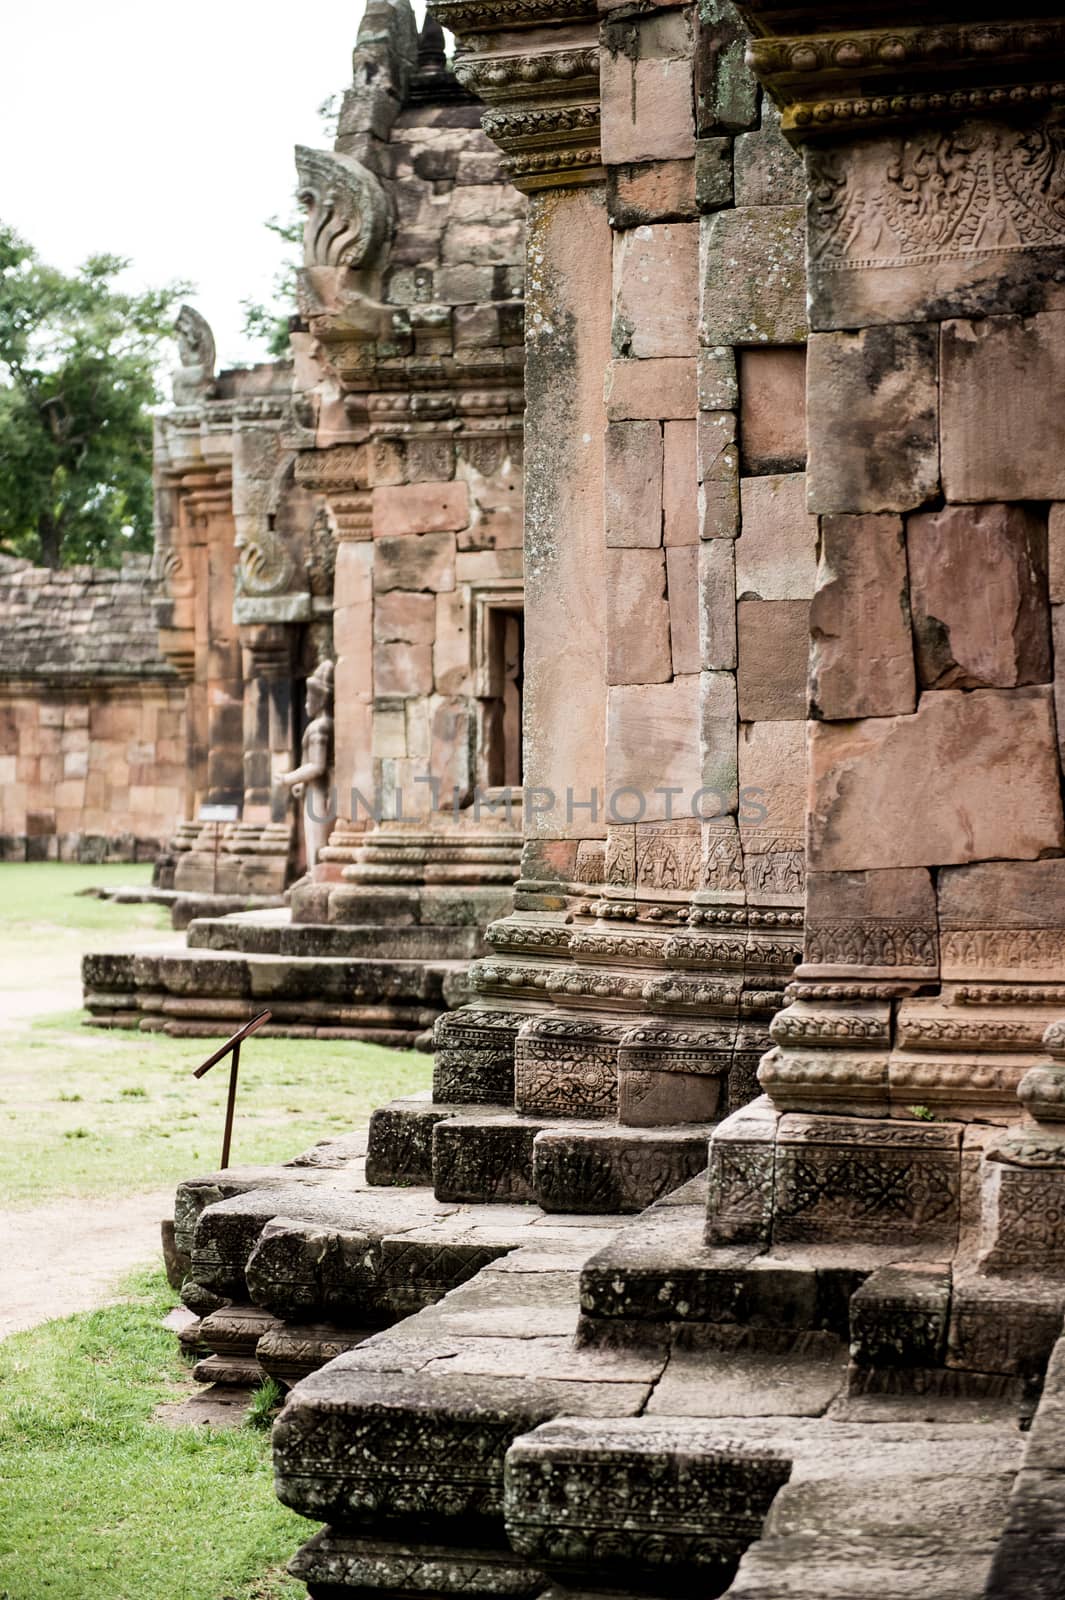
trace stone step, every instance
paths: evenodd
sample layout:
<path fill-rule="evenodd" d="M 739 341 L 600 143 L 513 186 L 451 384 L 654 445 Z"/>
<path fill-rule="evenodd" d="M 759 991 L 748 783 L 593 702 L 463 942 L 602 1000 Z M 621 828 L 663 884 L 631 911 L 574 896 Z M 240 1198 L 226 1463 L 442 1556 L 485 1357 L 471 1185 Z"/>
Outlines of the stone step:
<path fill-rule="evenodd" d="M 346 1352 L 357 1347 L 377 1330 L 370 1328 L 343 1328 L 330 1323 L 279 1323 L 259 1336 L 254 1349 L 255 1360 L 262 1373 L 287 1389 Z"/>
<path fill-rule="evenodd" d="M 715 1423 L 673 1414 L 599 1421 L 559 1419 L 516 1441 L 507 1455 L 505 1512 L 508 1535 L 515 1550 L 561 1581 L 551 1600 L 577 1600 L 589 1595 L 726 1595 L 728 1600 L 916 1600 L 928 1593 L 940 1600 L 974 1600 L 983 1595 L 997 1541 L 1006 1520 L 1022 1442 L 1015 1428 L 1003 1422 L 845 1425 L 822 1419 L 736 1416 Z M 1002 1595 L 1033 1597 L 1061 1591 L 1017 1588 Z"/>
<path fill-rule="evenodd" d="M 791 1458 L 780 1450 L 737 1442 L 723 1425 L 689 1420 L 677 1415 L 667 1430 L 642 1418 L 595 1420 L 568 1418 L 547 1423 L 513 1443 L 506 1460 L 504 1512 L 507 1533 L 513 1549 L 532 1566 L 565 1583 L 653 1593 L 718 1596 L 729 1583 L 745 1550 L 760 1536 L 767 1511 L 791 1473 Z"/>
<path fill-rule="evenodd" d="M 477 926 L 438 926 L 417 924 L 396 926 L 297 923 L 246 918 L 222 918 L 194 921 L 187 931 L 188 948 L 244 954 L 265 954 L 304 958 L 336 958 L 410 961 L 471 960 L 484 953 L 486 946 Z"/>
<path fill-rule="evenodd" d="M 357 1187 L 364 1181 L 366 1135 L 360 1132 L 322 1141 L 283 1164 L 232 1167 L 185 1180 L 178 1187 L 175 1198 L 174 1219 L 174 1249 L 185 1257 L 190 1259 L 196 1222 L 208 1206 L 250 1191 L 268 1188 L 344 1183 Z"/>
<path fill-rule="evenodd" d="M 465 999 L 466 960 L 364 959 L 289 956 L 171 946 L 157 948 L 145 955 L 88 954 L 82 968 L 86 1007 L 95 1026 L 138 1026 L 147 1031 L 194 1035 L 225 1033 L 268 1005 L 275 1015 L 263 1033 L 277 1036 L 369 1039 L 395 1048 L 413 1047 L 448 1005 Z"/>
<path fill-rule="evenodd" d="M 620 1383 L 592 1384 L 546 1379 L 486 1378 L 451 1372 L 409 1374 L 362 1371 L 349 1365 L 361 1352 L 355 1351 L 309 1377 L 293 1391 L 273 1431 L 275 1486 L 281 1501 L 304 1516 L 371 1532 L 389 1517 L 413 1517 L 429 1529 L 461 1517 L 473 1541 L 482 1527 L 502 1520 L 504 1460 L 514 1439 L 559 1415 L 619 1416 L 636 1412 L 646 1395 L 646 1386 Z"/>
<path fill-rule="evenodd" d="M 614 1229 L 621 1220 L 552 1215 L 533 1205 L 464 1205 L 440 1201 L 429 1187 L 371 1188 L 364 1184 L 361 1162 L 352 1157 L 346 1167 L 252 1168 L 208 1176 L 180 1186 L 176 1235 L 187 1254 L 190 1270 L 182 1291 L 186 1304 L 200 1316 L 197 1345 L 232 1362 L 256 1357 L 256 1340 L 230 1338 L 223 1351 L 210 1343 L 213 1331 L 225 1333 L 235 1305 L 252 1307 L 254 1314 L 280 1320 L 262 1366 L 279 1374 L 284 1361 L 300 1376 L 338 1353 L 330 1340 L 350 1329 L 382 1328 L 430 1306 L 494 1262 L 523 1247 L 543 1256 L 561 1252 L 571 1264 L 575 1248 L 589 1256 L 602 1236 L 602 1223 Z M 346 1143 L 338 1139 L 300 1159 L 339 1162 Z M 204 1370 L 211 1381 L 227 1381 L 217 1362 Z M 573 1278 L 573 1316 L 576 1320 L 576 1282 Z"/>
<path fill-rule="evenodd" d="M 514 869 L 503 882 L 493 883 L 476 879 L 456 882 L 426 882 L 422 870 L 404 881 L 387 876 L 383 882 L 350 883 L 346 868 L 343 879 L 297 886 L 291 896 L 293 924 L 328 924 L 395 928 L 401 926 L 470 927 L 482 930 L 495 919 L 506 916 L 512 908 Z"/>
<path fill-rule="evenodd" d="M 308 1586 L 312 1596 L 347 1591 L 368 1597 L 380 1593 L 388 1600 L 393 1595 L 443 1596 L 460 1595 L 477 1600 L 503 1595 L 513 1600 L 532 1600 L 543 1592 L 544 1579 L 506 1548 L 470 1546 L 469 1540 L 459 1547 L 374 1536 L 361 1537 L 325 1530 L 306 1544 L 289 1565 L 289 1572 Z"/>
<path fill-rule="evenodd" d="M 638 1213 L 705 1171 L 712 1123 L 638 1128 L 611 1123 L 594 1123 L 545 1125 L 533 1145 L 533 1184 L 538 1202 L 548 1211 L 595 1213 Z"/>
<path fill-rule="evenodd" d="M 371 1294 L 377 1275 L 381 1242 L 385 1235 L 423 1227 L 450 1213 L 427 1188 L 382 1191 L 322 1183 L 298 1187 L 252 1189 L 206 1207 L 195 1224 L 191 1254 L 191 1278 L 217 1295 L 265 1302 L 301 1320 L 316 1310 L 355 1309 Z"/>
<path fill-rule="evenodd" d="M 463 1203 L 534 1202 L 549 1211 L 593 1214 L 638 1213 L 703 1170 L 713 1125 L 684 1124 L 676 1127 L 633 1128 L 596 1120 L 561 1121 L 521 1114 L 503 1105 L 448 1105 L 418 1097 L 394 1102 L 374 1113 L 371 1122 L 367 1173 L 371 1184 L 432 1182 L 439 1199 Z"/>
<path fill-rule="evenodd" d="M 730 1330 L 745 1328 L 767 1333 L 826 1332 L 841 1340 L 848 1338 L 850 1297 L 883 1260 L 869 1250 L 809 1250 L 760 1254 L 754 1246 L 718 1247 L 705 1243 L 706 1209 L 698 1191 L 691 1185 L 655 1205 L 623 1230 L 583 1269 L 581 1288 L 581 1339 L 588 1343 L 667 1342 L 679 1334 L 718 1341 Z"/>
<path fill-rule="evenodd" d="M 657 1355 L 614 1356 L 609 1352 L 583 1353 L 572 1348 L 580 1268 L 601 1228 L 588 1228 L 581 1218 L 568 1224 L 540 1216 L 528 1229 L 542 1239 L 483 1269 L 474 1279 L 314 1374 L 293 1391 L 275 1429 L 275 1473 L 281 1499 L 304 1515 L 329 1522 L 346 1533 L 376 1533 L 386 1518 L 414 1519 L 422 1529 L 461 1529 L 462 1542 L 477 1542 L 482 1528 L 492 1543 L 503 1544 L 503 1461 L 514 1438 L 559 1415 L 635 1415 L 646 1401 L 663 1362 Z"/>
<path fill-rule="evenodd" d="M 1003 1536 L 997 1547 L 986 1589 L 986 1600 L 1051 1600 L 1062 1592 L 1062 1575 L 1065 1570 L 1065 1340 L 1058 1340 L 1049 1362 L 1041 1398 L 1033 1420 L 1020 1470 L 1012 1484 Z"/>
<path fill-rule="evenodd" d="M 1013 1424 L 988 1422 L 893 1425 L 819 1423 L 780 1441 L 792 1456 L 792 1474 L 770 1509 L 761 1539 L 749 1548 L 726 1595 L 728 1600 L 851 1600 L 873 1594 L 882 1600 L 982 1600 L 1003 1526 L 1023 1440 Z M 1036 1600 L 1038 1589 L 1023 1589 L 1016 1596 Z"/>

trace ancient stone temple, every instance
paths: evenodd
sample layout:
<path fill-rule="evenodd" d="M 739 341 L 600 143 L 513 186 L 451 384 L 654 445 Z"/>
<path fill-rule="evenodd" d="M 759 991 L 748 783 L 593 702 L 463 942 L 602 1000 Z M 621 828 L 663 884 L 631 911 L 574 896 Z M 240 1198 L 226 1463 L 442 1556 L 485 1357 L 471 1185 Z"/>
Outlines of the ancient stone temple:
<path fill-rule="evenodd" d="M 514 909 L 491 926 L 469 1004 L 437 1022 L 434 1097 L 379 1110 L 368 1135 L 329 1141 L 280 1168 L 236 1169 L 187 1181 L 176 1198 L 174 1253 L 206 1382 L 274 1376 L 293 1388 L 273 1435 L 281 1500 L 318 1525 L 291 1565 L 314 1599 L 502 1594 L 569 1600 L 595 1595 L 1007 1600 L 1060 1595 L 1065 1519 L 1065 1009 L 1060 649 L 1062 475 L 1056 386 L 1065 355 L 1065 24 L 1044 4 L 1018 22 L 985 5 L 805 4 L 593 5 L 587 0 L 435 0 L 434 13 L 457 37 L 456 78 L 484 102 L 483 127 L 527 201 L 523 839 Z"/>
<path fill-rule="evenodd" d="M 5 860 L 150 861 L 158 855 L 184 799 L 184 706 L 181 685 L 161 652 L 152 619 L 147 557 L 128 556 L 119 569 L 74 567 L 52 571 L 10 558 L 0 559 L 0 857 Z"/>
<path fill-rule="evenodd" d="M 298 844 L 291 805 L 273 791 L 275 774 L 288 766 L 297 732 L 301 680 L 313 664 L 315 645 L 309 573 L 315 566 L 313 502 L 294 482 L 291 453 L 282 446 L 282 422 L 291 403 L 292 364 L 276 363 L 216 374 L 211 330 L 192 307 L 184 307 L 177 328 L 182 365 L 173 381 L 175 409 L 156 418 L 154 452 L 156 499 L 154 614 L 161 648 L 184 684 L 186 720 L 186 805 L 156 875 L 161 887 L 190 895 L 277 896 L 292 878 Z M 203 807 L 236 809 L 242 821 L 222 834 L 221 823 L 197 821 Z M 329 624 L 328 597 L 318 596 L 318 633 Z M 299 597 L 275 592 L 287 587 L 303 590 Z"/>
<path fill-rule="evenodd" d="M 157 437 L 159 620 L 163 648 L 187 681 L 190 816 L 173 838 L 171 881 L 197 919 L 184 946 L 148 959 L 94 958 L 86 966 L 87 1003 L 97 1022 L 211 1033 L 270 1002 L 276 1029 L 412 1044 L 444 1007 L 465 998 L 465 971 L 488 922 L 509 910 L 520 859 L 523 594 L 522 485 L 524 198 L 503 179 L 499 155 L 480 128 L 480 107 L 446 67 L 440 29 L 430 22 L 419 39 L 409 5 L 380 2 L 364 15 L 334 151 L 297 150 L 298 195 L 307 217 L 292 361 L 215 377 L 212 339 L 201 318 L 185 310 L 175 410 L 162 419 Z M 212 902 L 229 911 L 292 885 L 290 908 L 211 917 Z M 327 669 L 332 705 L 312 705 L 318 676 Z M 332 718 L 327 737 L 310 724 L 321 714 Z M 240 813 L 230 824 L 215 819 L 226 805 Z"/>

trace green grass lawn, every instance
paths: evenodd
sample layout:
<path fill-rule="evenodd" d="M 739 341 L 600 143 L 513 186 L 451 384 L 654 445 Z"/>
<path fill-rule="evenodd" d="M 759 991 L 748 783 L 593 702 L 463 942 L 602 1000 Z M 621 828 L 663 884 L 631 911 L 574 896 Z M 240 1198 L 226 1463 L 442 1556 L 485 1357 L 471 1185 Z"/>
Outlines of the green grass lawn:
<path fill-rule="evenodd" d="M 197 1082 L 191 1070 L 213 1050 L 212 1041 L 82 1028 L 79 1013 L 62 1013 L 29 1026 L 0 1042 L 0 1207 L 22 1206 L 64 1196 L 131 1193 L 169 1186 L 179 1179 L 218 1166 L 229 1067 L 223 1064 Z M 430 1057 L 355 1043 L 253 1038 L 242 1050 L 239 1095 L 232 1156 L 233 1165 L 287 1159 L 320 1138 L 365 1126 L 374 1107 L 429 1086 Z"/>
<path fill-rule="evenodd" d="M 281 1506 L 273 1495 L 266 1430 L 171 1427 L 151 1419 L 157 1405 L 189 1393 L 190 1383 L 173 1334 L 159 1325 L 175 1298 L 158 1272 L 131 1279 L 125 1301 L 107 1309 L 53 1322 L 0 1343 L 0 1600 L 240 1600 L 292 1600 L 306 1590 L 284 1574 L 284 1565 L 311 1527 Z"/>
<path fill-rule="evenodd" d="M 89 865 L 58 863 L 4 863 L 0 865 L 0 948 L 30 942 L 54 945 L 57 937 L 72 944 L 89 934 L 96 946 L 107 944 L 95 935 L 127 935 L 141 931 L 160 933 L 171 929 L 169 909 L 158 905 L 116 905 L 83 892 L 95 886 L 113 888 L 119 886 L 148 887 L 153 872 L 149 864 Z"/>
<path fill-rule="evenodd" d="M 0 865 L 0 974 L 15 998 L 39 995 L 41 1015 L 20 1016 L 4 1027 L 0 1005 L 0 1207 L 26 1206 L 65 1196 L 127 1194 L 164 1187 L 218 1163 L 228 1068 L 223 1065 L 198 1082 L 191 1070 L 212 1051 L 213 1041 L 85 1028 L 80 1010 L 47 1011 L 57 993 L 66 994 L 85 950 L 174 937 L 167 913 L 153 906 L 121 906 L 78 895 L 88 883 L 148 881 L 149 868 L 36 865 Z M 320 1138 L 364 1125 L 377 1105 L 428 1086 L 432 1070 L 428 1056 L 355 1043 L 252 1038 L 243 1051 L 233 1157 L 234 1163 L 284 1160 Z"/>
<path fill-rule="evenodd" d="M 0 1340 L 0 1600 L 297 1600 L 306 1590 L 285 1575 L 284 1564 L 311 1530 L 273 1497 L 267 1431 L 200 1426 L 176 1428 L 151 1419 L 158 1403 L 187 1395 L 191 1385 L 173 1334 L 159 1324 L 176 1299 L 157 1270 L 137 1275 L 120 1303 Z M 218 1165 L 227 1072 L 223 1066 L 197 1083 L 191 1069 L 211 1052 L 212 1041 L 87 1029 L 78 1010 L 80 957 L 88 950 L 175 939 L 166 912 L 154 906 L 118 906 L 77 894 L 89 884 L 147 882 L 148 868 L 0 864 L 0 1209 L 44 1203 L 63 1196 L 102 1197 L 155 1190 Z M 243 1051 L 234 1162 L 286 1159 L 322 1137 L 364 1125 L 376 1105 L 429 1084 L 429 1057 L 352 1043 L 252 1039 Z"/>

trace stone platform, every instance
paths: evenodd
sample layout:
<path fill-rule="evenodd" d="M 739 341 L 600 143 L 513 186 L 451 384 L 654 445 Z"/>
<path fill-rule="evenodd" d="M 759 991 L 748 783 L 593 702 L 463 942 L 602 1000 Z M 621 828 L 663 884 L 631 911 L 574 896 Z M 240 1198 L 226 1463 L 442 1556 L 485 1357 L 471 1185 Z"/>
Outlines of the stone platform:
<path fill-rule="evenodd" d="M 519 1247 L 402 1324 L 376 1334 L 295 1388 L 274 1431 L 277 1484 L 283 1502 L 329 1527 L 309 1541 L 291 1564 L 315 1600 L 371 1595 L 517 1594 L 564 1600 L 591 1595 L 720 1595 L 773 1600 L 814 1595 L 856 1600 L 873 1592 L 893 1600 L 929 1594 L 951 1600 L 975 1600 L 1018 1543 L 1002 1537 L 1010 1517 L 1024 1527 L 1024 1444 L 1016 1389 L 974 1399 L 949 1393 L 854 1395 L 845 1334 L 826 1329 L 747 1328 L 742 1337 L 697 1339 L 674 1327 L 660 1344 L 589 1344 L 582 1333 L 584 1278 L 615 1246 L 590 1256 L 577 1233 L 570 1248 Z M 671 1225 L 681 1208 L 666 1203 L 645 1214 L 637 1226 Z"/>
<path fill-rule="evenodd" d="M 925 1186 L 902 1191 L 886 1180 L 915 1125 L 883 1129 L 887 1148 L 865 1160 L 880 1176 L 880 1205 L 864 1190 L 865 1231 L 788 1240 L 788 1150 L 809 1122 L 757 1102 L 713 1129 L 624 1129 L 605 1123 L 542 1123 L 499 1106 L 449 1107 L 416 1098 L 378 1111 L 368 1136 L 329 1141 L 285 1167 L 238 1169 L 181 1185 L 175 1240 L 190 1269 L 183 1296 L 202 1321 L 184 1336 L 200 1353 L 199 1380 L 244 1385 L 267 1373 L 293 1389 L 274 1434 L 278 1489 L 284 1503 L 326 1526 L 291 1563 L 313 1600 L 414 1594 L 536 1597 L 728 1595 L 744 1600 L 858 1600 L 873 1591 L 888 1600 L 1042 1596 L 1058 1543 L 1053 1517 L 1058 1469 L 1043 1470 L 1065 1373 L 1058 1351 L 1065 1301 L 1047 1281 L 979 1275 L 972 1231 L 979 1190 L 967 1171 L 940 1236 L 916 1234 Z M 566 1167 L 568 1211 L 550 1210 L 551 1148 L 591 1149 L 616 1175 L 643 1171 L 643 1193 L 604 1213 L 582 1160 Z M 760 1238 L 714 1243 L 716 1233 L 738 1229 L 740 1169 L 757 1199 L 751 1153 L 760 1136 L 779 1206 Z M 962 1130 L 938 1126 L 931 1144 L 944 1171 L 963 1170 Z M 665 1177 L 660 1151 L 680 1147 L 696 1175 Z M 709 1173 L 694 1167 L 711 1134 Z"/>
<path fill-rule="evenodd" d="M 362 940 L 362 951 L 349 957 L 304 955 L 164 945 L 145 955 L 94 954 L 83 958 L 84 1001 L 92 1026 L 129 1028 L 187 1036 L 223 1036 L 267 1006 L 275 1017 L 262 1033 L 298 1038 L 337 1038 L 366 1041 L 397 1048 L 413 1048 L 455 997 L 461 1000 L 466 963 L 461 956 L 432 959 L 375 957 Z"/>
<path fill-rule="evenodd" d="M 174 909 L 207 911 L 187 922 L 185 943 L 156 947 L 149 954 L 92 954 L 83 960 L 83 984 L 91 1025 L 199 1036 L 223 1035 L 268 1005 L 274 1017 L 266 1032 L 288 1037 L 353 1039 L 401 1048 L 426 1044 L 436 1018 L 470 998 L 466 975 L 470 962 L 487 953 L 484 929 L 511 909 L 518 858 L 512 835 L 498 831 L 473 838 L 381 830 L 381 836 L 353 835 L 354 842 L 331 844 L 318 874 L 294 887 L 289 902 L 240 910 L 220 896 L 217 915 L 209 895 L 200 906 L 179 895 Z"/>

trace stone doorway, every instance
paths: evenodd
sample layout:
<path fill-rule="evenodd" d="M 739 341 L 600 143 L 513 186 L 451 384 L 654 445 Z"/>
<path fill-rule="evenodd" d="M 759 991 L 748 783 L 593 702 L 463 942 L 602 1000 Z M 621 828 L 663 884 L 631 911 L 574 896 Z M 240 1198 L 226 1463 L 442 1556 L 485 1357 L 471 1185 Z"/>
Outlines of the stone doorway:
<path fill-rule="evenodd" d="M 521 602 L 510 596 L 484 604 L 482 640 L 481 700 L 482 704 L 481 781 L 485 789 L 520 788 L 522 781 L 522 711 L 524 632 L 524 616 Z"/>

